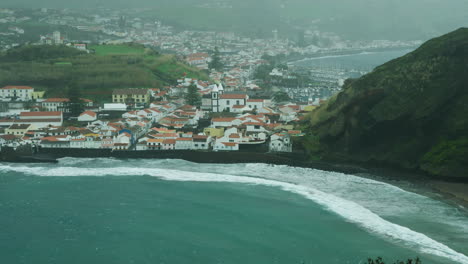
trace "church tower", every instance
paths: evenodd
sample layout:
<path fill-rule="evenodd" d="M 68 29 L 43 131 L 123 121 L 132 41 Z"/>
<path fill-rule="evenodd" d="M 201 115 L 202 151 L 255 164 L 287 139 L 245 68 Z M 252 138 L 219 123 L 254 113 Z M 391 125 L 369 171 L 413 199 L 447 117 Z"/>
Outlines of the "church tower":
<path fill-rule="evenodd" d="M 218 84 L 220 85 L 215 85 L 211 93 L 212 111 L 213 112 L 220 112 L 220 96 L 223 94 L 224 90 L 222 84 Z"/>

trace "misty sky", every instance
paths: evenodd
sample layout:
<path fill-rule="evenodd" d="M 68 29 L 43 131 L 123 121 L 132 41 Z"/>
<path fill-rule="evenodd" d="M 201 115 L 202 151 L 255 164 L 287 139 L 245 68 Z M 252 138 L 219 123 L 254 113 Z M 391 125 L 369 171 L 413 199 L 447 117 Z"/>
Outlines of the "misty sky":
<path fill-rule="evenodd" d="M 121 8 L 156 8 L 155 15 L 163 16 L 165 20 L 189 26 L 220 24 L 219 28 L 226 30 L 244 28 L 254 30 L 269 30 L 273 28 L 280 28 L 284 32 L 292 28 L 315 29 L 326 31 L 335 32 L 346 38 L 397 39 L 427 39 L 468 25 L 468 0 L 130 0 L 26 0 L 1 0 L 0 7 L 38 7 L 61 8 L 94 8 L 98 7 Z M 226 2 L 234 8 L 229 10 L 203 9 L 199 8 L 201 3 Z M 199 20 L 205 20 L 204 24 Z"/>

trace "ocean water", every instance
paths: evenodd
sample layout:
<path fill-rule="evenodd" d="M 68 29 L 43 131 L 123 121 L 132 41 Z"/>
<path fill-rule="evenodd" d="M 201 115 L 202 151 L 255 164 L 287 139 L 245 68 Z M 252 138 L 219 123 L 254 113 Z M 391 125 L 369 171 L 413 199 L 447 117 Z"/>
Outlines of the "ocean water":
<path fill-rule="evenodd" d="M 400 50 L 376 51 L 353 53 L 354 54 L 334 55 L 330 55 L 322 56 L 311 58 L 304 59 L 293 63 L 293 65 L 298 66 L 310 68 L 322 68 L 326 69 L 333 68 L 348 70 L 370 71 L 374 68 L 387 62 L 402 56 L 414 50 L 412 49 L 402 49 Z"/>
<path fill-rule="evenodd" d="M 425 263 L 468 263 L 468 215 L 458 207 L 383 182 L 351 175 L 308 169 L 260 164 L 198 164 L 180 160 L 144 160 L 78 159 L 66 158 L 55 164 L 18 164 L 0 163 L 0 263 L 204 263 L 365 263 L 367 257 L 382 256 L 392 260 L 419 256 Z"/>

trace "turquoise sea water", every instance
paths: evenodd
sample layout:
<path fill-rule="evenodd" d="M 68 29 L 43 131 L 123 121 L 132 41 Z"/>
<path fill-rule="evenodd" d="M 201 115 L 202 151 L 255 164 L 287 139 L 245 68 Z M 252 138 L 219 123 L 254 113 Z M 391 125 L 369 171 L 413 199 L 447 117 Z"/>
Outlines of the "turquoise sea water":
<path fill-rule="evenodd" d="M 382 182 L 350 175 L 307 169 L 259 164 L 197 164 L 179 160 L 148 160 L 70 159 L 61 159 L 59 164 L 0 164 L 0 263 L 277 263 L 364 263 L 367 257 L 384 256 L 391 260 L 419 256 L 427 263 L 468 263 L 468 216 L 456 207 Z"/>

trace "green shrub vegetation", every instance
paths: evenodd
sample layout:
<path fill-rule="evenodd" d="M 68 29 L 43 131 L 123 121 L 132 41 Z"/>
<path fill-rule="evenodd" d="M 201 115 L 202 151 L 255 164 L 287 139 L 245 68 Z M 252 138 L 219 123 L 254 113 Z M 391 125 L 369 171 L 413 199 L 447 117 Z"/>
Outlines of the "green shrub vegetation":
<path fill-rule="evenodd" d="M 94 50 L 95 54 L 104 56 L 109 55 L 141 55 L 145 53 L 145 48 L 142 46 L 128 44 L 126 45 L 123 44 L 119 45 L 93 45 L 89 47 L 89 49 Z"/>
<path fill-rule="evenodd" d="M 455 177 L 467 177 L 468 166 L 465 161 L 468 156 L 468 105 L 468 90 L 466 86 L 468 79 L 468 29 L 463 28 L 456 31 L 429 41 L 413 52 L 378 67 L 372 72 L 358 79 L 346 82 L 343 91 L 333 97 L 329 101 L 312 112 L 307 120 L 303 125 L 308 136 L 304 138 L 304 145 L 309 147 L 309 153 L 317 153 L 325 159 L 353 161 L 363 163 L 383 164 L 404 168 L 422 170 L 438 176 Z"/>
<path fill-rule="evenodd" d="M 85 97 L 99 101 L 110 101 L 112 90 L 116 88 L 141 87 L 146 87 L 150 88 L 176 84 L 176 80 L 184 76 L 205 80 L 209 79 L 207 74 L 199 70 L 189 66 L 178 60 L 172 55 L 161 55 L 139 45 L 130 44 L 122 45 L 92 46 L 98 54 L 88 54 L 66 46 L 26 46 L 10 50 L 0 56 L 0 86 L 11 85 L 27 85 L 45 89 L 47 97 L 66 96 L 66 88 L 79 88 Z"/>

